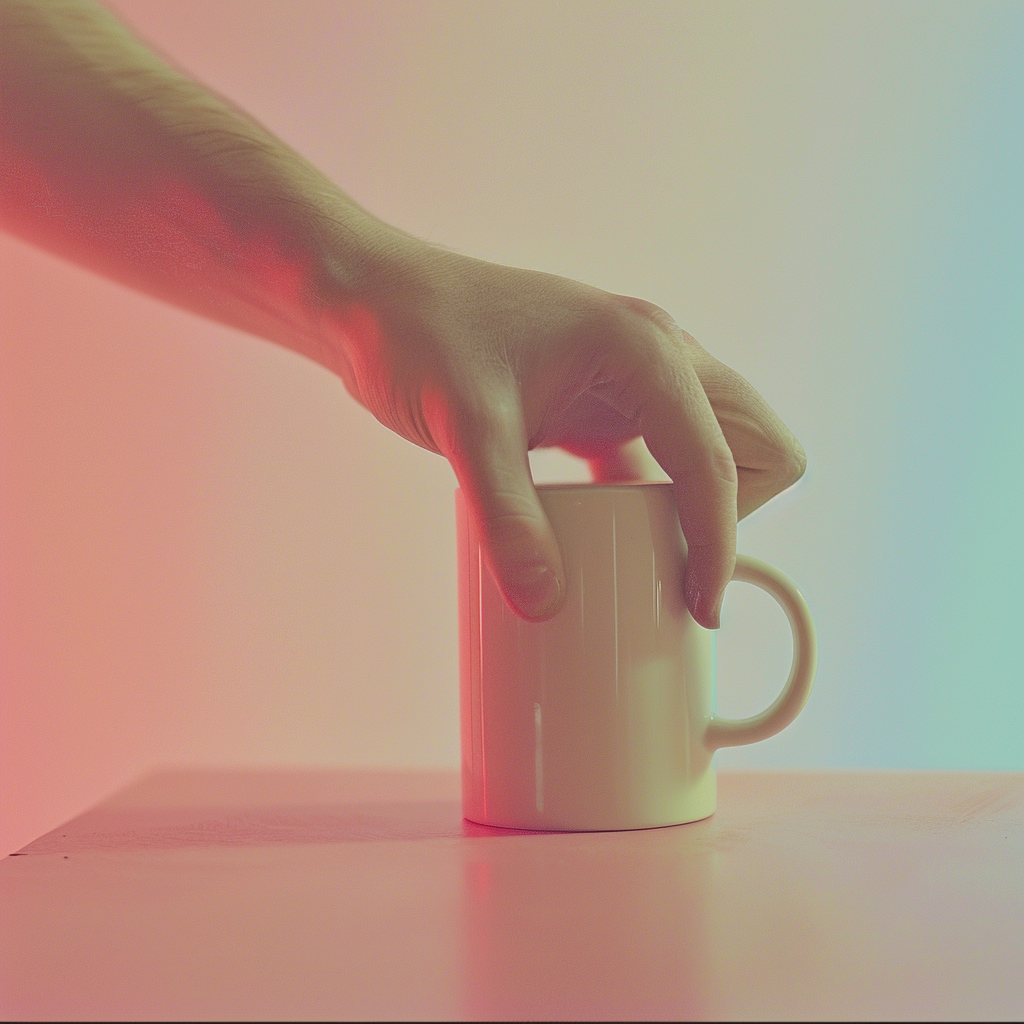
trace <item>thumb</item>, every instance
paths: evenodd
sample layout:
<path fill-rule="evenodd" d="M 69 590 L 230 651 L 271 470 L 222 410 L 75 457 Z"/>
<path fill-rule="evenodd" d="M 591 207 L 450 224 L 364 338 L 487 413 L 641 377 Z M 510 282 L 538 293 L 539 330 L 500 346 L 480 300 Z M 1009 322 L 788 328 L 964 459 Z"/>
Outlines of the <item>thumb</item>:
<path fill-rule="evenodd" d="M 469 513 L 478 530 L 487 563 L 498 586 L 510 607 L 526 620 L 539 621 L 551 617 L 561 604 L 565 589 L 562 561 L 556 538 L 539 499 L 530 474 L 526 437 L 521 408 L 513 395 L 503 401 L 489 402 L 484 409 L 456 412 L 449 420 L 447 454 L 467 500 Z"/>

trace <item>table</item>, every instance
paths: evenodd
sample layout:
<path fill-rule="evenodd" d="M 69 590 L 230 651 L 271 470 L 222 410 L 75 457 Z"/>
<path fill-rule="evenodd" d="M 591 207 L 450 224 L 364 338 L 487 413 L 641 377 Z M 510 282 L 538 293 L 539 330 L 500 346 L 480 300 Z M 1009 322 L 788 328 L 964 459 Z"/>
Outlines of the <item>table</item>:
<path fill-rule="evenodd" d="M 168 770 L 148 777 L 0 863 L 0 1011 L 5 1019 L 1021 1019 L 1024 1015 L 1024 774 L 805 772 L 720 774 L 718 813 L 705 821 L 677 827 L 618 833 L 523 833 L 474 825 L 461 819 L 455 774 L 317 770 Z"/>

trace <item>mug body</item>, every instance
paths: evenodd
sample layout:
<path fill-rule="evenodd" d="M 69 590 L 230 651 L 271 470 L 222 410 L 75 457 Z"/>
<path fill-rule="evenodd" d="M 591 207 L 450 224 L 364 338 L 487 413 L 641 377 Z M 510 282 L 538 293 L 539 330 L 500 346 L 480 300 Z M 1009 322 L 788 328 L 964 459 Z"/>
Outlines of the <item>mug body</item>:
<path fill-rule="evenodd" d="M 567 589 L 563 605 L 553 619 L 540 623 L 525 622 L 507 607 L 486 564 L 461 492 L 457 492 L 458 519 L 463 810 L 468 819 L 488 825 L 538 830 L 618 830 L 664 826 L 697 820 L 714 813 L 716 796 L 712 754 L 702 741 L 713 711 L 713 636 L 692 619 L 681 596 L 685 551 L 671 483 L 542 485 L 537 490 L 562 549 Z"/>

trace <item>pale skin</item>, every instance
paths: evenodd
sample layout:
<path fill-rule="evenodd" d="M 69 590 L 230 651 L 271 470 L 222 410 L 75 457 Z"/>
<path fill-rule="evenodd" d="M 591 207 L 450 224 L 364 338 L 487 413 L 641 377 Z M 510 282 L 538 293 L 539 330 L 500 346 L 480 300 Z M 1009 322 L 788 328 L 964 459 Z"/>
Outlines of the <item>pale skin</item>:
<path fill-rule="evenodd" d="M 754 388 L 650 303 L 549 274 L 492 264 L 421 241 L 377 219 L 255 120 L 152 52 L 106 10 L 85 0 L 0 0 L 0 225 L 41 247 L 186 309 L 231 325 L 313 359 L 340 377 L 349 393 L 390 430 L 449 460 L 482 532 L 489 566 L 511 607 L 526 619 L 541 620 L 556 613 L 565 589 L 560 551 L 529 474 L 528 449 L 556 445 L 588 460 L 596 481 L 645 479 L 659 465 L 672 480 L 688 551 L 683 593 L 696 621 L 717 629 L 721 598 L 734 566 L 736 523 L 801 477 L 806 461 L 801 445 Z"/>

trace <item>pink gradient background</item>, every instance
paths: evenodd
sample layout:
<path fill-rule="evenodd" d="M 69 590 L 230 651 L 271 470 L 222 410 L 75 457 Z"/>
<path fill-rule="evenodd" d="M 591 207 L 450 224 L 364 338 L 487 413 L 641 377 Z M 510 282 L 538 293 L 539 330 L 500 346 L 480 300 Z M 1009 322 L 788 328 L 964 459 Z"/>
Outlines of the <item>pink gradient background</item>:
<path fill-rule="evenodd" d="M 721 757 L 722 765 L 886 764 L 863 723 L 884 715 L 884 693 L 863 685 L 858 656 L 872 623 L 877 552 L 886 529 L 884 451 L 898 416 L 902 287 L 912 277 L 926 182 L 969 110 L 997 9 L 963 5 L 662 3 L 391 3 L 119 0 L 114 6 L 162 51 L 255 114 L 378 215 L 411 232 L 488 259 L 564 274 L 659 302 L 718 356 L 748 376 L 804 442 L 812 464 L 805 481 L 742 526 L 740 548 L 777 564 L 800 583 L 818 619 L 823 646 L 817 691 L 799 722 L 771 742 Z M 159 304 L 0 235 L 0 301 L 3 558 L 2 846 L 11 851 L 149 767 L 167 763 L 455 766 L 458 756 L 454 479 L 446 463 L 380 428 L 325 370 L 283 350 Z M 768 600 L 752 592 L 731 594 L 719 647 L 719 707 L 727 714 L 751 713 L 771 699 L 789 662 L 785 625 Z M 569 458 L 541 453 L 534 462 L 538 480 L 580 473 Z"/>

